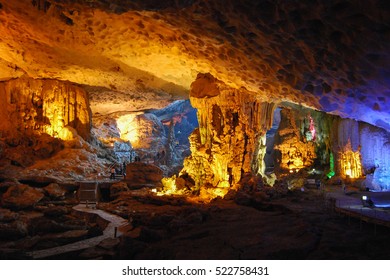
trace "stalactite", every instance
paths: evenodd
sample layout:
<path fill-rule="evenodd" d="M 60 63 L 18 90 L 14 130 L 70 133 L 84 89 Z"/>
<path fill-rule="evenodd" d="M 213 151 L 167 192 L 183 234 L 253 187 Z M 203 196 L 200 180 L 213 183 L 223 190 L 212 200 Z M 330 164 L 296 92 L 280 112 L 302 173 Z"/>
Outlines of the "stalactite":
<path fill-rule="evenodd" d="M 363 175 L 362 171 L 361 158 L 360 151 L 353 151 L 352 149 L 351 142 L 348 142 L 347 144 L 342 150 L 339 154 L 339 159 L 340 169 L 341 175 L 345 178 L 359 178 Z"/>
<path fill-rule="evenodd" d="M 65 82 L 50 80 L 37 80 L 25 78 L 18 79 L 2 83 L 1 82 L 0 93 L 4 102 L 0 103 L 1 118 L 0 129 L 12 133 L 16 131 L 24 133 L 46 133 L 54 137 L 61 138 L 65 140 L 69 133 L 66 128 L 68 126 L 76 129 L 77 133 L 85 139 L 90 138 L 91 120 L 91 113 L 86 92 L 80 88 Z M 69 97 L 64 99 L 65 96 Z"/>
<path fill-rule="evenodd" d="M 312 166 L 316 157 L 315 148 L 315 142 L 307 140 L 305 133 L 299 129 L 301 127 L 304 120 L 299 117 L 299 112 L 291 109 L 283 108 L 281 112 L 281 121 L 275 142 L 276 144 L 274 148 L 280 152 L 277 165 L 279 169 L 279 172 L 287 172 L 285 171 L 294 172 L 303 168 Z"/>
<path fill-rule="evenodd" d="M 264 174 L 264 166 L 263 159 L 265 152 L 265 133 L 272 125 L 272 116 L 276 106 L 259 99 L 244 89 L 233 89 L 218 81 L 208 74 L 203 75 L 199 74 L 197 79 L 192 85 L 190 96 L 191 103 L 198 111 L 199 129 L 195 130 L 190 137 L 191 155 L 184 162 L 184 167 L 178 176 L 190 178 L 194 183 L 192 190 L 205 197 L 225 196 L 229 189 L 238 187 L 243 174 L 247 173 Z"/>

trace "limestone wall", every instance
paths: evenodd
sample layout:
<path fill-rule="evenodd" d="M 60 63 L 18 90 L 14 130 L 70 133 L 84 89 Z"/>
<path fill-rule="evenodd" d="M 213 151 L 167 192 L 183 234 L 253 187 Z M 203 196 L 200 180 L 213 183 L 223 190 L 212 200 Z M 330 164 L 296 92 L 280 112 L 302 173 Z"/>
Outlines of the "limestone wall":
<path fill-rule="evenodd" d="M 68 82 L 63 82 L 55 80 L 48 80 L 24 78 L 20 78 L 0 83 L 0 132 L 5 135 L 11 135 L 16 132 L 27 133 L 46 133 L 54 137 L 66 140 L 70 133 L 66 126 L 74 128 L 80 136 L 87 140 L 90 136 L 91 120 L 91 112 L 89 106 L 87 93 L 82 89 Z"/>

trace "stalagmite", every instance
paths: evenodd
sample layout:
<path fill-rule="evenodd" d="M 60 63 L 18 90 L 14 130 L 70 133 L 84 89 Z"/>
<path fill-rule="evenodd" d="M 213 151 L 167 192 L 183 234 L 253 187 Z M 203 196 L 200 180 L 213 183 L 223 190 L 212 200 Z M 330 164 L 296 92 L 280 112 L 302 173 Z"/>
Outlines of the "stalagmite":
<path fill-rule="evenodd" d="M 310 141 L 307 140 L 306 133 L 302 133 L 300 130 L 300 123 L 303 121 L 299 120 L 299 114 L 294 110 L 285 108 L 281 112 L 281 122 L 277 134 L 275 149 L 279 150 L 280 154 L 278 161 L 278 166 L 282 171 L 296 172 L 303 168 L 312 166 L 316 157 L 315 148 L 315 142 L 314 144 L 315 137 L 312 136 L 313 129 L 309 128 L 314 126 L 311 120 L 309 123 L 308 131 L 310 136 Z"/>
<path fill-rule="evenodd" d="M 265 151 L 265 133 L 271 127 L 273 112 L 276 106 L 258 98 L 244 89 L 234 89 L 227 86 L 213 77 L 209 74 L 199 74 L 196 80 L 192 85 L 190 95 L 191 103 L 198 111 L 199 128 L 194 131 L 190 137 L 191 155 L 184 162 L 184 167 L 178 176 L 194 183 L 190 189 L 204 197 L 224 196 L 230 188 L 236 188 L 245 172 L 264 175 L 265 166 L 263 162 Z M 172 189 L 172 179 L 165 185 L 167 189 Z"/>

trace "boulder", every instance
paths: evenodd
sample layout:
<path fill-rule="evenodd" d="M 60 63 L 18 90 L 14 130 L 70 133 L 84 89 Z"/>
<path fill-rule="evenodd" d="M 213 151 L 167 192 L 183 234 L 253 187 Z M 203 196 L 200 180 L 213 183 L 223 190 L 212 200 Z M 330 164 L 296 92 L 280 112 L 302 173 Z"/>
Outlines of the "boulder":
<path fill-rule="evenodd" d="M 59 217 L 68 214 L 70 211 L 67 207 L 63 206 L 54 206 L 46 208 L 43 212 L 46 217 Z"/>
<path fill-rule="evenodd" d="M 66 190 L 61 186 L 56 183 L 52 183 L 45 187 L 43 189 L 48 196 L 53 199 L 59 199 L 64 198 L 65 194 L 66 194 Z"/>
<path fill-rule="evenodd" d="M 25 146 L 17 146 L 7 150 L 5 157 L 10 160 L 11 164 L 12 165 L 22 167 L 26 167 L 30 166 L 34 163 L 34 159 L 32 153 L 31 155 L 31 150 L 27 150 Z"/>
<path fill-rule="evenodd" d="M 4 193 L 5 192 L 12 186 L 20 184 L 16 179 L 12 180 L 8 180 L 1 183 L 0 184 L 0 193 Z"/>
<path fill-rule="evenodd" d="M 46 134 L 42 134 L 37 140 L 36 144 L 33 149 L 34 153 L 34 155 L 38 157 L 43 159 L 51 157 L 54 154 L 59 151 L 63 148 L 63 144 L 61 140 L 56 138 L 54 138 Z"/>
<path fill-rule="evenodd" d="M 15 220 L 19 217 L 19 214 L 11 211 L 7 209 L 1 209 L 0 207 L 0 222 L 11 222 Z"/>
<path fill-rule="evenodd" d="M 102 235 L 103 234 L 103 230 L 102 229 L 99 225 L 95 224 L 91 226 L 88 230 L 88 238 L 90 238 Z"/>
<path fill-rule="evenodd" d="M 163 230 L 159 230 L 153 229 L 143 226 L 141 229 L 139 237 L 139 240 L 142 241 L 149 243 L 150 242 L 156 242 L 161 240 L 165 238 L 163 237 L 166 237 L 166 232 Z"/>
<path fill-rule="evenodd" d="M 120 241 L 118 238 L 108 238 L 103 240 L 102 240 L 97 246 L 103 249 L 109 250 L 113 250 L 119 245 Z"/>
<path fill-rule="evenodd" d="M 28 232 L 28 230 L 27 225 L 23 222 L 19 221 L 15 221 L 11 223 L 0 223 L 0 239 L 5 240 L 13 240 L 21 238 L 27 236 Z"/>
<path fill-rule="evenodd" d="M 37 203 L 44 197 L 44 194 L 39 190 L 23 184 L 19 184 L 21 185 L 16 185 L 9 188 L 4 194 L 2 198 L 2 203 L 3 207 L 14 209 L 18 209 L 18 210 L 34 206 Z"/>
<path fill-rule="evenodd" d="M 127 165 L 126 170 L 126 181 L 129 185 L 136 184 L 155 183 L 160 182 L 163 177 L 163 171 L 159 168 L 156 166 L 147 164 L 140 162 L 135 162 Z"/>
<path fill-rule="evenodd" d="M 129 190 L 129 189 L 126 182 L 117 182 L 119 183 L 112 184 L 110 187 L 110 198 L 113 199 L 117 198 L 121 192 L 124 192 Z"/>
<path fill-rule="evenodd" d="M 64 232 L 70 229 L 69 228 L 69 227 L 63 224 L 57 222 L 46 217 L 38 217 L 40 218 L 33 219 L 30 224 L 31 224 L 31 231 L 36 234 L 44 234 L 49 232 L 52 233 Z"/>

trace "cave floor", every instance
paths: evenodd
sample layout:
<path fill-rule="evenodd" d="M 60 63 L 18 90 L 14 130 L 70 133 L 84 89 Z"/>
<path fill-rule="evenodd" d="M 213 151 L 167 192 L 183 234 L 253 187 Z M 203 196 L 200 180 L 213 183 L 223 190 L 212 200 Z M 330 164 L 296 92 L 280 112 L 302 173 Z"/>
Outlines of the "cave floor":
<path fill-rule="evenodd" d="M 126 259 L 387 259 L 390 254 L 390 246 L 387 241 L 390 228 L 380 226 L 376 227 L 357 218 L 339 214 L 329 205 L 328 194 L 335 192 L 329 189 L 325 193 L 317 190 L 295 191 L 285 195 L 276 195 L 270 200 L 266 201 L 252 197 L 238 197 L 234 201 L 218 199 L 208 204 L 195 204 L 187 203 L 179 198 L 165 198 L 147 197 L 137 194 L 125 194 L 113 202 L 101 205 L 102 208 L 131 220 L 133 227 L 123 235 L 116 257 Z"/>
<path fill-rule="evenodd" d="M 377 219 L 381 215 L 390 215 L 390 210 L 361 208 L 360 193 L 343 194 L 340 187 L 328 186 L 324 190 L 310 189 L 289 191 L 272 188 L 248 193 L 240 192 L 229 199 L 216 199 L 208 203 L 190 202 L 184 197 L 167 196 L 159 197 L 151 193 L 148 188 L 122 192 L 117 199 L 108 202 L 100 202 L 97 209 L 88 208 L 84 205 L 77 205 L 75 211 L 94 212 L 110 222 L 101 235 L 66 245 L 36 251 L 28 255 L 33 258 L 58 259 L 232 259 L 347 259 L 388 259 L 390 255 L 390 246 L 388 239 L 390 228 L 355 215 L 335 210 L 356 207 L 358 213 L 372 212 Z M 118 230 L 116 239 L 114 232 L 116 226 Z M 336 198 L 335 204 L 331 198 Z"/>
<path fill-rule="evenodd" d="M 57 255 L 61 255 L 70 252 L 78 251 L 90 248 L 98 245 L 102 241 L 108 238 L 118 237 L 122 234 L 120 230 L 116 230 L 127 223 L 127 220 L 120 217 L 95 208 L 94 206 L 88 206 L 84 204 L 78 204 L 72 208 L 77 211 L 82 212 L 92 213 L 98 215 L 104 219 L 109 222 L 109 223 L 100 236 L 95 237 L 61 246 L 48 249 L 30 252 L 30 256 L 35 259 L 39 259 L 55 257 Z"/>

